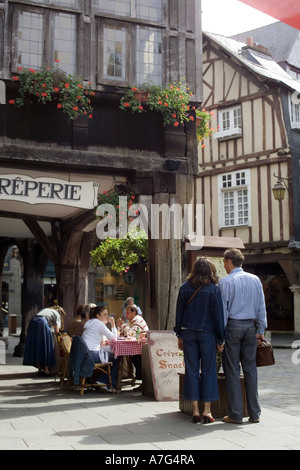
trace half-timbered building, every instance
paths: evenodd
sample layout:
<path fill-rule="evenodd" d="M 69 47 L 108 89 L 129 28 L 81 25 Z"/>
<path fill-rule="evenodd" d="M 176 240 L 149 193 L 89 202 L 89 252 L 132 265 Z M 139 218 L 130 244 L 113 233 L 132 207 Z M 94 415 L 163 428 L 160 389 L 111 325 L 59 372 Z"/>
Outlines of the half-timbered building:
<path fill-rule="evenodd" d="M 67 311 L 67 320 L 72 318 L 78 304 L 94 300 L 88 297 L 89 252 L 99 241 L 95 232 L 95 213 L 92 201 L 94 195 L 97 206 L 97 193 L 110 190 L 119 185 L 123 185 L 146 205 L 178 202 L 182 204 L 190 201 L 193 195 L 193 179 L 197 169 L 197 150 L 195 124 L 179 130 L 180 147 L 174 130 L 168 137 L 160 113 L 151 112 L 135 115 L 120 110 L 120 100 L 131 85 L 139 85 L 146 81 L 165 86 L 184 77 L 194 92 L 195 105 L 202 101 L 201 69 L 202 65 L 201 4 L 199 0 L 182 1 L 178 0 L 1 0 L 0 5 L 0 173 L 3 185 L 0 197 L 0 274 L 8 247 L 18 245 L 24 264 L 24 274 L 22 304 L 23 324 L 23 339 L 26 312 L 43 308 L 43 280 L 46 266 L 49 260 L 55 265 L 58 290 L 58 302 Z M 61 69 L 90 83 L 94 94 L 92 98 L 93 119 L 77 119 L 70 121 L 49 103 L 45 107 L 36 102 L 19 109 L 11 105 L 17 95 L 17 86 L 13 79 L 20 67 L 37 69 L 42 66 L 52 66 L 59 59 Z M 149 268 L 146 274 L 138 275 L 140 304 L 151 329 L 173 327 L 176 290 L 181 281 L 181 240 L 149 239 Z M 67 197 L 70 187 L 74 197 L 79 187 L 89 195 L 90 203 L 80 205 L 76 196 L 67 205 L 58 192 L 59 187 Z M 28 201 L 28 187 L 40 187 L 39 200 Z M 44 198 L 45 181 L 50 189 L 50 199 Z"/>
<path fill-rule="evenodd" d="M 213 125 L 217 130 L 199 151 L 199 175 L 197 179 L 197 201 L 204 204 L 204 234 L 212 236 L 238 236 L 245 245 L 245 269 L 257 274 L 263 282 L 267 305 L 269 330 L 300 331 L 300 278 L 299 161 L 300 136 L 298 132 L 300 83 L 294 80 L 274 61 L 266 48 L 254 46 L 250 39 L 248 44 L 206 32 L 203 39 L 203 79 L 204 107 L 214 113 Z M 285 189 L 285 199 L 275 200 L 272 189 L 277 182 Z"/>

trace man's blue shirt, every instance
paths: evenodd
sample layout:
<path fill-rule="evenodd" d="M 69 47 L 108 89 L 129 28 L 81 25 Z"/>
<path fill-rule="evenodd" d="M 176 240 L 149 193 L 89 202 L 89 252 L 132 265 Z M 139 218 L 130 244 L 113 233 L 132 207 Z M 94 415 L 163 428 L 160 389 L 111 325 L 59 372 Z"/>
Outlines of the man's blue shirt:
<path fill-rule="evenodd" d="M 260 279 L 255 275 L 246 272 L 240 267 L 232 269 L 231 273 L 220 280 L 219 285 L 221 292 L 224 307 L 225 325 L 227 324 L 228 318 L 239 320 L 248 319 L 252 319 L 257 321 L 257 334 L 263 334 L 267 326 L 266 311 L 264 293 Z"/>

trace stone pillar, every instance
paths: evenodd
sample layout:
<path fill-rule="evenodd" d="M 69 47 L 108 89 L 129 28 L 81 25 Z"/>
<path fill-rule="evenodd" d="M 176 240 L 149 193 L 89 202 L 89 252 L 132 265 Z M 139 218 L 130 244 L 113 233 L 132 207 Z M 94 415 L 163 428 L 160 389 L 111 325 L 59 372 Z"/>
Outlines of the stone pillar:
<path fill-rule="evenodd" d="M 290 291 L 291 290 L 294 296 L 294 332 L 296 333 L 300 333 L 300 285 L 293 285 L 291 286 L 290 287 Z"/>

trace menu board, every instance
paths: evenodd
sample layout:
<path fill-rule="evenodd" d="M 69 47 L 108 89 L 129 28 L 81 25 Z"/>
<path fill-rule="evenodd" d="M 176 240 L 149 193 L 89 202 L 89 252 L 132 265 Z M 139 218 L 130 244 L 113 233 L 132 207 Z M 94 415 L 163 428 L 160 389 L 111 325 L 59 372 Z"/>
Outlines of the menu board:
<path fill-rule="evenodd" d="M 182 352 L 178 349 L 177 338 L 173 331 L 154 330 L 147 333 L 149 355 L 153 386 L 155 398 L 158 401 L 179 401 L 179 378 L 178 373 L 184 373 L 184 361 Z"/>

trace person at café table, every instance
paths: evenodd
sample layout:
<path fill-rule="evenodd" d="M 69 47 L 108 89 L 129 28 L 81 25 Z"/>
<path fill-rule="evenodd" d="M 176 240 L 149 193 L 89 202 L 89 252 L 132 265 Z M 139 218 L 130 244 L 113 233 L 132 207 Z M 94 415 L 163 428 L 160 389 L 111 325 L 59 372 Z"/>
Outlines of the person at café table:
<path fill-rule="evenodd" d="M 113 364 L 111 371 L 112 386 L 115 390 L 117 387 L 117 362 L 111 349 L 110 346 L 106 345 L 106 340 L 117 339 L 117 330 L 114 318 L 108 314 L 108 310 L 103 306 L 97 306 L 91 310 L 89 315 L 90 319 L 85 323 L 82 338 L 85 342 L 95 363 L 101 363 L 112 362 Z M 96 383 L 108 385 L 108 376 L 103 372 L 98 379 Z M 110 323 L 112 329 L 107 328 L 107 323 Z"/>
<path fill-rule="evenodd" d="M 120 317 L 117 321 L 117 325 L 120 331 L 120 336 L 126 336 L 131 331 L 134 337 L 139 328 L 140 333 L 147 332 L 149 329 L 147 324 L 142 316 L 138 314 L 137 306 L 131 306 L 127 306 L 126 313 L 127 323 L 125 323 Z M 136 379 L 140 381 L 142 377 L 141 370 L 141 355 L 135 355 L 130 357 L 136 370 Z"/>
<path fill-rule="evenodd" d="M 126 301 L 126 305 L 123 312 L 124 318 L 125 323 L 127 323 L 126 312 L 126 308 L 129 306 L 135 306 L 137 310 L 137 313 L 142 316 L 143 315 L 141 310 L 139 306 L 135 304 L 135 301 L 133 297 L 127 297 Z"/>

